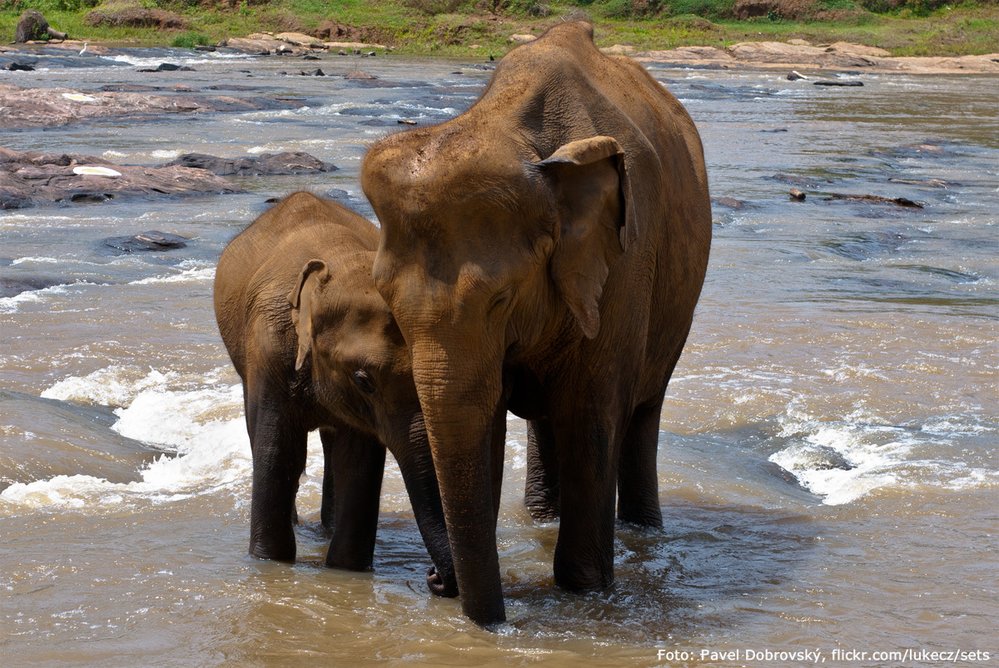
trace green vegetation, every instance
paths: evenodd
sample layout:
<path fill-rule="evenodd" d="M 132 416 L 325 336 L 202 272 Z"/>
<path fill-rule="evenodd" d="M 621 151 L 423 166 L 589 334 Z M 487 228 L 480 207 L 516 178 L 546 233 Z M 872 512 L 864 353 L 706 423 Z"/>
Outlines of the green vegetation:
<path fill-rule="evenodd" d="M 595 21 L 600 45 L 628 44 L 640 49 L 662 49 L 686 45 L 729 45 L 740 41 L 804 39 L 821 44 L 841 40 L 883 47 L 898 55 L 953 55 L 990 53 L 999 46 L 999 4 L 994 0 L 965 1 L 947 5 L 944 0 L 408 0 L 103 0 L 0 0 L 0 39 L 9 40 L 22 10 L 40 9 L 53 27 L 69 33 L 71 37 L 106 43 L 192 47 L 261 31 L 293 31 L 311 33 L 337 40 L 387 43 L 404 53 L 452 56 L 488 53 L 498 56 L 510 48 L 509 35 L 520 33 L 540 34 L 547 25 L 564 18 L 585 17 Z"/>

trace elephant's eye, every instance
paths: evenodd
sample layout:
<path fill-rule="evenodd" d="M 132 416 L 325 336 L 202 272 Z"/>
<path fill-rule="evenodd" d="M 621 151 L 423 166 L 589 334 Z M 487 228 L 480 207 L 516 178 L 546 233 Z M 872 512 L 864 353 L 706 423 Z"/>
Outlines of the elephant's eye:
<path fill-rule="evenodd" d="M 493 297 L 490 301 L 490 303 L 486 314 L 491 314 L 498 309 L 504 308 L 509 303 L 512 293 L 512 288 L 507 288 Z"/>
<path fill-rule="evenodd" d="M 376 389 L 374 384 L 371 378 L 367 372 L 362 369 L 354 371 L 352 375 L 354 383 L 359 389 L 368 394 L 374 394 Z"/>

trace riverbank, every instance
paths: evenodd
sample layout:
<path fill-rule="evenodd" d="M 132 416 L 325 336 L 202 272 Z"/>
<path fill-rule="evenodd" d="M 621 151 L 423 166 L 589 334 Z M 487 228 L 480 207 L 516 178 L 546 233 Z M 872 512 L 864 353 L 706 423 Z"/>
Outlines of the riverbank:
<path fill-rule="evenodd" d="M 686 68 L 787 70 L 790 76 L 800 76 L 799 71 L 814 72 L 898 73 L 913 74 L 999 74 L 999 53 L 956 56 L 894 56 L 885 49 L 847 42 L 814 43 L 801 39 L 793 39 L 788 42 L 764 41 L 746 41 L 723 47 L 701 45 L 643 50 L 629 44 L 616 43 L 601 49 L 607 54 L 629 56 L 641 62 L 673 65 Z M 202 51 L 229 51 L 252 55 L 281 57 L 287 59 L 321 60 L 330 56 L 370 57 L 394 54 L 396 49 L 382 44 L 369 42 L 326 41 L 301 33 L 259 33 L 224 40 L 217 46 L 197 46 Z M 0 46 L 0 69 L 27 70 L 35 66 L 39 54 L 65 52 L 68 56 L 85 49 L 92 55 L 106 55 L 114 51 L 115 47 L 75 40 L 67 40 L 60 43 L 25 44 L 8 47 Z M 535 37 L 529 33 L 512 34 L 512 46 L 531 41 Z M 479 60 L 484 54 L 478 53 L 470 57 Z M 497 57 L 490 54 L 484 59 L 491 61 Z"/>
<path fill-rule="evenodd" d="M 432 2 L 428 0 L 389 0 L 381 3 L 339 2 L 335 10 L 304 0 L 247 1 L 236 7 L 205 2 L 190 6 L 160 1 L 151 9 L 130 0 L 106 0 L 95 7 L 69 1 L 49 4 L 41 0 L 33 5 L 41 9 L 52 26 L 81 42 L 125 46 L 212 46 L 256 33 L 301 33 L 326 42 L 382 44 L 404 55 L 497 59 L 526 38 L 537 36 L 556 21 L 586 17 L 596 25 L 596 39 L 600 47 L 625 46 L 640 54 L 693 46 L 708 46 L 723 50 L 744 42 L 807 42 L 816 46 L 844 42 L 882 49 L 894 57 L 948 57 L 986 54 L 996 50 L 999 39 L 999 5 L 968 3 L 919 12 L 905 8 L 905 0 L 891 0 L 897 9 L 888 13 L 874 13 L 863 8 L 872 4 L 867 0 L 799 0 L 706 0 L 700 4 L 671 0 L 667 2 L 617 2 L 598 0 L 586 3 L 558 0 L 542 4 L 535 2 Z M 13 0 L 0 7 L 0 43 L 12 38 L 24 5 Z M 940 3 L 924 2 L 925 7 Z"/>

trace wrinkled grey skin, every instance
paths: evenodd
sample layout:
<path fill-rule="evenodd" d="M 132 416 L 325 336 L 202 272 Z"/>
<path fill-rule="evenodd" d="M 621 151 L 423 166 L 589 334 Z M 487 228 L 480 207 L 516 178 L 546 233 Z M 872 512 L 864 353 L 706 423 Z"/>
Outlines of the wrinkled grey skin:
<path fill-rule="evenodd" d="M 258 558 L 295 561 L 294 500 L 305 465 L 307 433 L 319 428 L 325 456 L 323 523 L 334 531 L 325 563 L 329 566 L 364 571 L 372 566 L 380 490 L 387 447 L 393 453 L 402 471 L 419 527 L 435 567 L 428 575 L 428 585 L 435 594 L 453 596 L 457 594 L 437 483 L 405 345 L 390 312 L 373 285 L 370 274 L 379 232 L 368 220 L 338 205 L 305 193 L 295 193 L 265 213 L 231 242 L 221 256 L 215 279 L 215 311 L 222 338 L 243 384 L 247 426 L 253 455 L 250 553 Z"/>
<path fill-rule="evenodd" d="M 618 519 L 648 527 L 662 526 L 656 470 L 657 435 L 664 393 L 687 336 L 707 265 L 712 230 L 707 182 L 700 137 L 682 105 L 633 60 L 600 54 L 587 23 L 564 23 L 504 57 L 482 97 L 467 112 L 444 124 L 394 134 L 371 147 L 362 166 L 362 185 L 382 224 L 382 238 L 373 270 L 376 286 L 391 307 L 413 357 L 413 372 L 433 452 L 464 613 L 484 626 L 505 618 L 495 535 L 495 514 L 503 456 L 503 427 L 506 408 L 530 420 L 531 448 L 528 503 L 537 516 L 561 515 L 553 569 L 558 586 L 571 590 L 595 590 L 612 584 L 615 505 Z"/>

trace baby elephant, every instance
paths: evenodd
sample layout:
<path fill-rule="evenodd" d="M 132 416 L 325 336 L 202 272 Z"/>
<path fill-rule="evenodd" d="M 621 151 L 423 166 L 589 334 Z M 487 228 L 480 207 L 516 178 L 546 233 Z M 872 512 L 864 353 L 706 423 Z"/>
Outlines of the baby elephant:
<path fill-rule="evenodd" d="M 253 459 L 250 553 L 258 558 L 295 561 L 295 497 L 305 465 L 307 433 L 319 428 L 326 464 L 323 487 L 324 524 L 333 524 L 333 534 L 325 564 L 357 571 L 371 568 L 386 447 L 391 451 L 400 466 L 420 530 L 434 565 L 426 579 L 432 592 L 448 597 L 458 593 L 436 477 L 405 344 L 387 305 L 375 289 L 370 273 L 380 234 L 370 221 L 338 205 L 299 191 L 264 213 L 226 247 L 219 261 L 214 286 L 215 313 L 223 341 L 243 384 L 246 419 Z"/>

